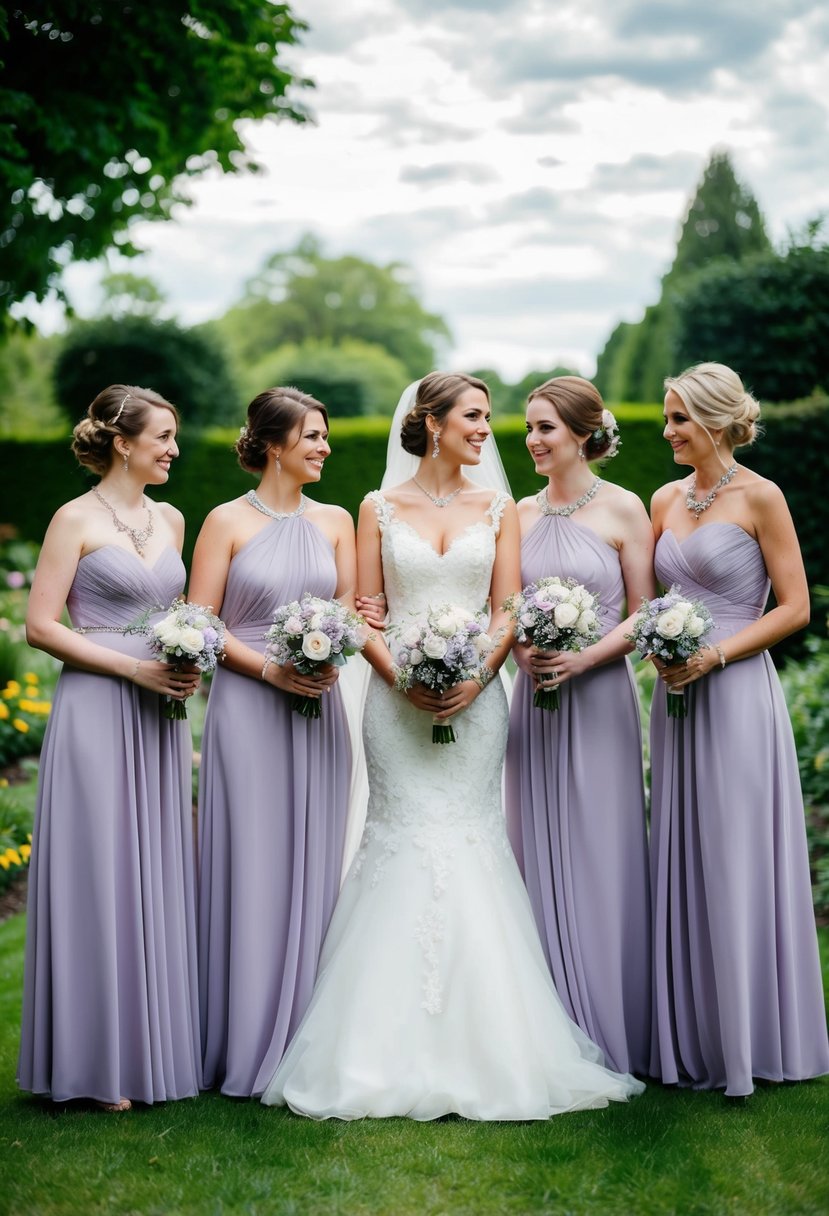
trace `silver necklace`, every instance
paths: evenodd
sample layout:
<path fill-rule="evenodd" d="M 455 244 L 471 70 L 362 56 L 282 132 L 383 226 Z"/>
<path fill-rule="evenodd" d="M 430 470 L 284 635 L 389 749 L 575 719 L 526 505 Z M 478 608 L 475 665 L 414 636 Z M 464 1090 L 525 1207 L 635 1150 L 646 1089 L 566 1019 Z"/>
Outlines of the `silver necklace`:
<path fill-rule="evenodd" d="M 145 548 L 148 541 L 153 534 L 153 517 L 151 509 L 146 503 L 146 499 L 142 496 L 142 504 L 146 505 L 148 520 L 146 527 L 142 530 L 131 528 L 120 519 L 114 508 L 94 485 L 91 491 L 101 503 L 109 512 L 118 531 L 128 535 L 138 555 L 143 557 Z"/>
<path fill-rule="evenodd" d="M 300 504 L 296 510 L 288 512 L 283 512 L 275 511 L 270 508 L 260 499 L 255 490 L 251 489 L 245 495 L 246 500 L 256 509 L 262 513 L 276 520 L 283 520 L 297 517 L 303 514 L 306 508 L 307 501 L 304 496 L 300 495 Z"/>
<path fill-rule="evenodd" d="M 696 473 L 686 492 L 685 499 L 686 508 L 693 513 L 696 519 L 711 506 L 719 490 L 731 482 L 738 470 L 737 465 L 733 464 L 725 472 L 709 493 L 701 500 L 696 500 Z"/>
<path fill-rule="evenodd" d="M 429 491 L 413 475 L 412 479 L 414 483 L 432 502 L 437 507 L 444 508 L 450 504 L 463 488 L 462 485 L 445 497 L 439 497 L 434 495 Z"/>
<path fill-rule="evenodd" d="M 536 501 L 542 515 L 568 517 L 592 500 L 603 482 L 597 476 L 587 491 L 572 503 L 561 506 L 551 506 L 547 494 L 547 487 L 542 488 L 536 496 Z"/>

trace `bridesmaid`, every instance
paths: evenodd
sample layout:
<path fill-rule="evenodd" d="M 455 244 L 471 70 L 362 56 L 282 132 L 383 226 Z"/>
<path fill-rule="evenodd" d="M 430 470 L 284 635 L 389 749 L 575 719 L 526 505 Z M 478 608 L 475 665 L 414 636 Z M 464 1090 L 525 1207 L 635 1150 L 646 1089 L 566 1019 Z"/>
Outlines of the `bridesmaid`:
<path fill-rule="evenodd" d="M 101 476 L 97 486 L 58 509 L 47 530 L 31 591 L 26 623 L 28 642 L 63 661 L 42 753 L 29 888 L 22 1031 L 18 1078 L 21 1087 L 56 1101 L 85 1098 L 108 1110 L 129 1110 L 132 1100 L 149 1103 L 197 1095 L 201 1081 L 198 1030 L 191 792 L 191 743 L 186 723 L 169 721 L 161 712 L 161 695 L 184 698 L 197 688 L 198 676 L 152 659 L 139 618 L 151 621 L 181 593 L 185 575 L 180 556 L 184 523 L 178 510 L 144 497 L 145 485 L 165 486 L 176 448 L 177 410 L 152 390 L 116 384 L 99 393 L 74 431 L 73 450 L 79 462 Z M 74 629 L 61 622 L 66 607 Z"/>
<path fill-rule="evenodd" d="M 589 463 L 614 455 L 618 442 L 615 422 L 592 383 L 573 375 L 550 379 L 530 394 L 526 417 L 528 448 L 537 472 L 548 480 L 538 494 L 520 502 L 522 585 L 552 575 L 575 578 L 600 597 L 602 639 L 579 653 L 542 651 L 526 645 L 514 648 L 519 670 L 512 701 L 506 775 L 508 833 L 525 880 L 552 977 L 567 1012 L 600 1047 L 613 1070 L 648 1074 L 650 1045 L 649 900 L 645 811 L 638 699 L 627 654 L 632 648 L 620 623 L 625 603 L 632 609 L 653 593 L 653 536 L 644 506 L 634 494 L 594 476 Z M 560 686 L 560 709 L 552 712 L 533 707 L 533 690 L 541 677 L 553 678 Z"/>
<path fill-rule="evenodd" d="M 314 502 L 301 494 L 303 485 L 319 481 L 329 449 L 327 411 L 318 401 L 292 388 L 272 388 L 252 400 L 236 449 L 242 468 L 262 475 L 258 489 L 214 509 L 205 521 L 195 549 L 190 589 L 193 601 L 218 607 L 228 630 L 225 664 L 216 672 L 210 694 L 203 737 L 199 803 L 199 971 L 204 1082 L 236 1097 L 262 1093 L 310 999 L 322 943 L 339 889 L 348 799 L 350 751 L 336 668 L 328 665 L 320 679 L 300 674 L 293 666 L 263 662 L 264 636 L 276 608 L 308 592 L 353 606 L 356 566 L 354 527 L 344 509 Z M 325 697 L 320 719 L 310 721 L 291 709 L 291 693 Z"/>
<path fill-rule="evenodd" d="M 688 690 L 688 718 L 666 718 L 665 695 L 657 688 L 652 711 L 652 879 L 654 891 L 655 1011 L 652 1071 L 667 1083 L 724 1089 L 732 1098 L 752 1093 L 754 1078 L 779 1081 L 809 1078 L 829 1072 L 829 1054 L 797 759 L 786 704 L 767 648 L 809 622 L 808 589 L 798 542 L 785 498 L 778 487 L 735 461 L 734 448 L 753 442 L 760 408 L 734 371 L 720 364 L 703 363 L 666 382 L 664 434 L 678 464 L 692 467 L 691 476 L 658 489 L 652 503 L 658 578 L 707 604 L 716 625 L 710 643 L 684 665 L 665 667 L 659 672 L 668 687 Z M 770 585 L 776 606 L 765 611 Z"/>

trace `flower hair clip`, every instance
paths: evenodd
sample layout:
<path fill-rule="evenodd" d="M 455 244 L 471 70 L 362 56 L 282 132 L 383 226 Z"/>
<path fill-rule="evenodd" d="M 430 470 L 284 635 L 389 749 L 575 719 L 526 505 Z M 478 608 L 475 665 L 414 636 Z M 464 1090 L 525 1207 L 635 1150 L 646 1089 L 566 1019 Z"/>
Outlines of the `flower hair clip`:
<path fill-rule="evenodd" d="M 239 432 L 240 438 L 245 439 L 248 435 L 248 428 L 246 424 L 241 426 Z"/>
<path fill-rule="evenodd" d="M 593 432 L 593 439 L 598 442 L 605 438 L 609 439 L 609 446 L 606 452 L 602 455 L 601 459 L 609 459 L 617 455 L 622 442 L 619 433 L 619 428 L 615 417 L 609 409 L 604 408 L 602 415 L 602 425 Z"/>

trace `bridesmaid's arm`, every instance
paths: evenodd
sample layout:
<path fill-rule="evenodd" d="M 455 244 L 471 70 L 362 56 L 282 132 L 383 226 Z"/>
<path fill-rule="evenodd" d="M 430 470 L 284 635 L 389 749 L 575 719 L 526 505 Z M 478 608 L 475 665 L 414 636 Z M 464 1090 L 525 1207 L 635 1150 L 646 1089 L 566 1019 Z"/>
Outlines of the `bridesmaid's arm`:
<path fill-rule="evenodd" d="M 124 678 L 157 693 L 179 697 L 192 691 L 191 685 L 199 683 L 186 673 L 176 672 L 167 664 L 153 660 L 136 658 L 95 643 L 90 636 L 77 633 L 60 621 L 84 548 L 86 512 L 74 501 L 59 509 L 47 528 L 29 596 L 26 618 L 26 637 L 29 645 L 44 651 L 71 667 L 88 672 Z"/>
<path fill-rule="evenodd" d="M 333 530 L 337 579 L 335 598 L 352 611 L 355 611 L 357 575 L 357 561 L 355 531 L 351 516 L 341 507 L 329 507 L 328 512 L 333 525 Z"/>
<path fill-rule="evenodd" d="M 235 552 L 236 528 L 235 504 L 228 503 L 214 509 L 207 517 L 199 534 L 194 551 L 188 597 L 190 601 L 212 609 L 221 615 L 230 564 Z M 333 682 L 327 675 L 317 678 L 301 675 L 291 663 L 283 666 L 265 661 L 261 653 L 243 643 L 228 630 L 225 636 L 225 649 L 222 661 L 223 666 L 254 679 L 267 682 L 284 691 L 303 695 L 318 696 L 327 684 Z"/>

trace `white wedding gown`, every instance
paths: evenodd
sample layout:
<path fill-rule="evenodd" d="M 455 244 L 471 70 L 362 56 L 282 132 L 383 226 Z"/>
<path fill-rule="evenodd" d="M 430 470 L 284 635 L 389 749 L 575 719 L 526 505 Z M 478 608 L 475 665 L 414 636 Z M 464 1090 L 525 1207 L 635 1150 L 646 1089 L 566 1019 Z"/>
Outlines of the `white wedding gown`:
<path fill-rule="evenodd" d="M 507 839 L 501 803 L 501 775 L 508 725 L 506 698 L 500 679 L 491 682 L 470 708 L 453 719 L 458 742 L 440 746 L 431 742 L 431 719 L 372 672 L 365 708 L 364 733 L 370 792 L 365 831 L 330 924 L 309 1009 L 261 1100 L 314 1118 L 407 1117 L 426 1121 L 452 1112 L 478 1120 L 545 1119 L 555 1114 L 624 1100 L 645 1088 L 637 1079 L 605 1070 L 601 1052 L 565 1014 L 549 975 L 526 892 Z M 444 602 L 480 611 L 488 599 L 498 526 L 507 496 L 496 494 L 486 520 L 470 526 L 441 557 L 377 492 L 370 496 L 380 521 L 385 589 L 392 623 Z"/>

